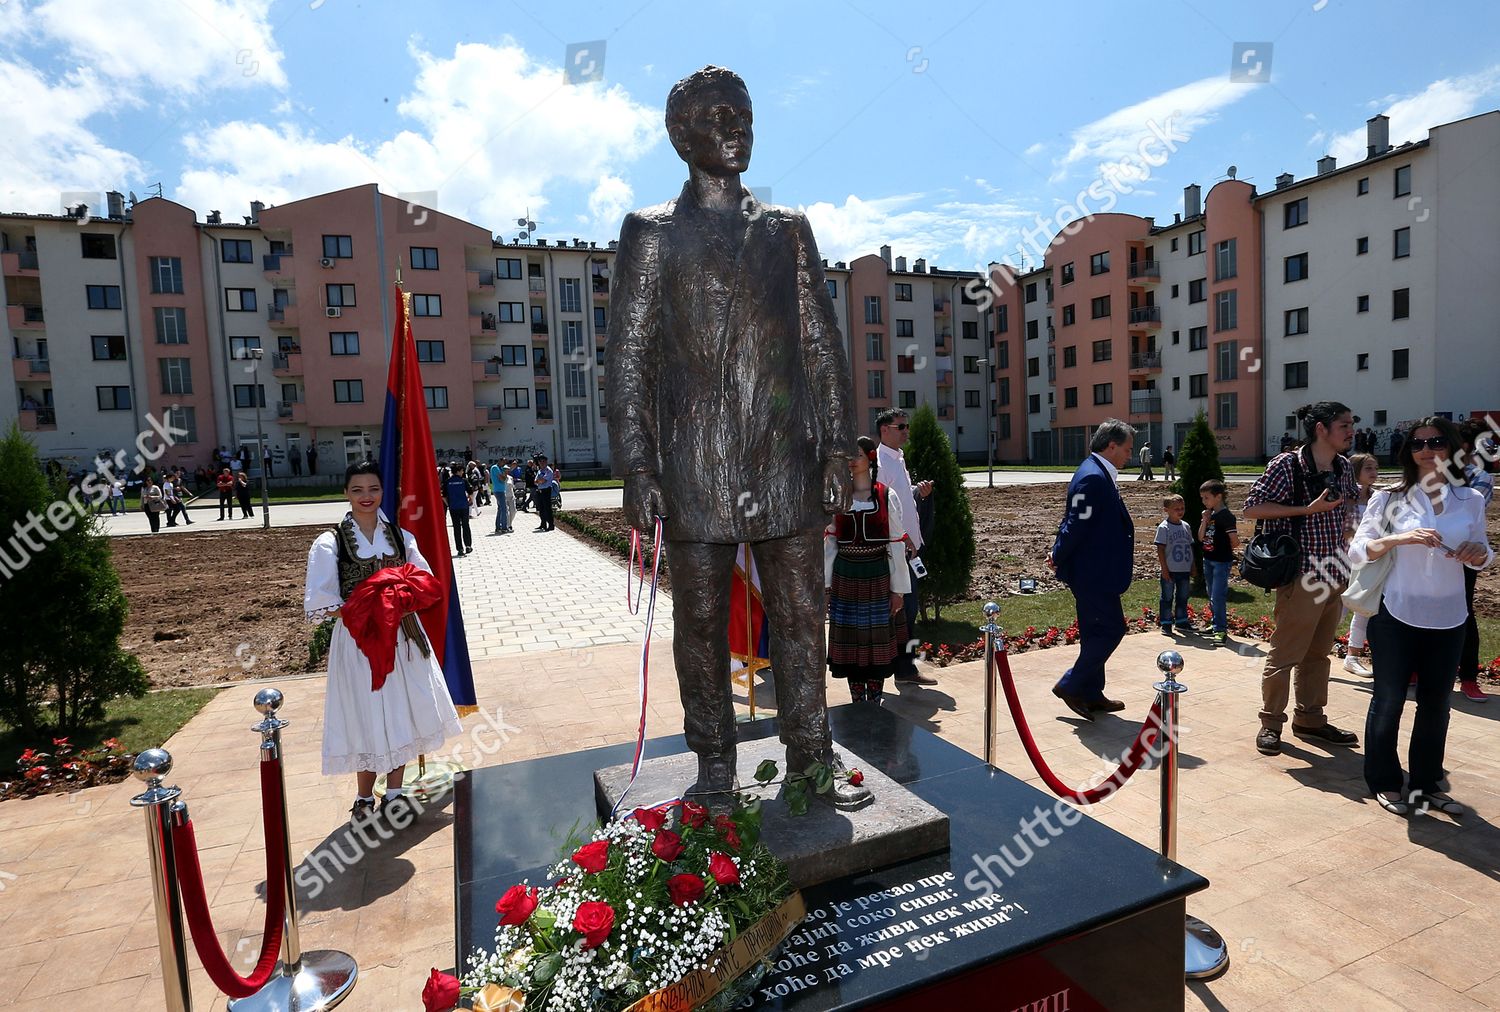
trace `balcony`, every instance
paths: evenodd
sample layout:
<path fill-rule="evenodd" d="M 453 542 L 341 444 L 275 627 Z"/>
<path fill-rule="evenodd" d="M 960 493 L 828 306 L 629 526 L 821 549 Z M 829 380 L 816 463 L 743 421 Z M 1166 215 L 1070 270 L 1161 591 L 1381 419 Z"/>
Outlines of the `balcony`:
<path fill-rule="evenodd" d="M 489 312 L 481 311 L 469 313 L 470 333 L 472 337 L 481 337 L 495 333 L 497 329 L 497 321 L 496 314 Z"/>
<path fill-rule="evenodd" d="M 937 418 L 945 420 L 950 420 L 954 418 L 955 414 L 955 408 L 951 405 L 944 405 L 937 408 Z"/>
<path fill-rule="evenodd" d="M 475 405 L 475 428 L 493 426 L 495 422 L 503 421 L 503 407 L 496 405 Z"/>
<path fill-rule="evenodd" d="M 949 314 L 951 311 L 951 300 L 944 298 L 934 298 L 934 314 L 940 316 Z"/>
<path fill-rule="evenodd" d="M 278 401 L 277 406 L 277 414 L 278 418 L 288 419 L 292 418 L 295 402 Z"/>
<path fill-rule="evenodd" d="M 608 277 L 596 275 L 592 277 L 591 284 L 593 297 L 597 300 L 607 299 L 610 292 L 610 282 Z"/>
<path fill-rule="evenodd" d="M 1130 372 L 1160 372 L 1162 367 L 1160 351 L 1148 351 L 1140 353 L 1132 353 L 1130 357 Z"/>
<path fill-rule="evenodd" d="M 7 305 L 7 316 L 11 331 L 32 330 L 45 330 L 43 308 L 38 305 Z"/>
<path fill-rule="evenodd" d="M 299 318 L 298 307 L 294 304 L 280 305 L 271 304 L 267 309 L 268 319 L 272 327 L 282 329 L 297 329 L 299 325 Z"/>
<path fill-rule="evenodd" d="M 302 356 L 300 352 L 278 352 L 271 354 L 273 376 L 281 377 L 298 376 L 303 374 Z"/>
<path fill-rule="evenodd" d="M 50 360 L 46 358 L 28 357 L 17 357 L 13 359 L 14 378 L 18 381 L 25 382 L 41 376 L 50 376 Z"/>
<path fill-rule="evenodd" d="M 0 273 L 7 277 L 39 277 L 39 262 L 37 253 L 33 251 L 8 251 L 0 254 Z"/>
<path fill-rule="evenodd" d="M 1162 411 L 1161 395 L 1151 391 L 1131 391 L 1129 409 L 1131 416 L 1147 416 L 1160 415 Z"/>
<path fill-rule="evenodd" d="M 1161 328 L 1161 310 L 1159 306 L 1152 305 L 1130 308 L 1128 320 L 1130 327 L 1155 330 Z"/>
<path fill-rule="evenodd" d="M 488 381 L 496 381 L 500 379 L 502 366 L 501 362 L 483 361 L 472 361 L 471 366 L 473 380 L 477 382 Z"/>
<path fill-rule="evenodd" d="M 1128 269 L 1128 281 L 1144 284 L 1160 282 L 1160 265 L 1158 261 L 1152 260 L 1130 262 Z"/>
<path fill-rule="evenodd" d="M 534 377 L 538 380 L 544 380 L 550 382 L 551 375 L 549 366 L 544 363 L 534 365 L 533 369 L 534 373 Z"/>
<path fill-rule="evenodd" d="M 493 289 L 495 285 L 495 275 L 493 269 L 470 269 L 466 271 L 468 291 L 474 293 Z"/>
<path fill-rule="evenodd" d="M 22 431 L 51 431 L 56 429 L 55 408 L 42 406 L 32 409 L 21 409 L 18 414 L 19 426 Z"/>
<path fill-rule="evenodd" d="M 953 385 L 953 369 L 936 369 L 936 384 L 939 388 L 950 387 Z"/>
<path fill-rule="evenodd" d="M 530 326 L 531 332 L 533 336 L 544 336 L 548 334 L 548 323 L 533 321 Z"/>
<path fill-rule="evenodd" d="M 292 274 L 291 253 L 281 253 L 279 254 L 266 254 L 262 256 L 262 262 L 263 272 L 268 280 L 276 281 L 290 279 Z"/>
<path fill-rule="evenodd" d="M 546 283 L 544 278 L 536 277 L 528 277 L 528 291 L 529 297 L 536 299 L 543 299 L 546 295 Z"/>

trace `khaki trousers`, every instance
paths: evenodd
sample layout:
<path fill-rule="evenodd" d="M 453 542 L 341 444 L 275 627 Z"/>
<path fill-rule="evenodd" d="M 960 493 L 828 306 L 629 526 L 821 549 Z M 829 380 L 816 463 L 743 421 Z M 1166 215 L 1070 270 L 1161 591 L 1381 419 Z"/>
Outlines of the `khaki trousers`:
<path fill-rule="evenodd" d="M 1261 726 L 1279 731 L 1286 720 L 1286 712 L 1295 668 L 1295 705 L 1293 727 L 1316 730 L 1328 723 L 1324 711 L 1327 701 L 1331 650 L 1342 610 L 1341 595 L 1345 587 L 1310 581 L 1306 586 L 1300 576 L 1295 582 L 1277 589 L 1274 612 L 1275 626 L 1262 676 L 1263 707 L 1260 712 Z"/>

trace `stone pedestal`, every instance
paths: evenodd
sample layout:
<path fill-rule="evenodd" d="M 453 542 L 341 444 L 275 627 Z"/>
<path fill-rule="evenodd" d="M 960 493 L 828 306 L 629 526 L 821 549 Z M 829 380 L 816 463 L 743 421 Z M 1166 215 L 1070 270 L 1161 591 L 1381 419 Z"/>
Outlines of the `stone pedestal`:
<path fill-rule="evenodd" d="M 862 808 L 845 812 L 813 798 L 805 815 L 792 816 L 779 787 L 762 787 L 746 777 L 765 759 L 775 760 L 785 776 L 784 745 L 774 737 L 740 743 L 737 762 L 743 794 L 762 797 L 762 840 L 787 866 L 791 881 L 801 889 L 846 876 L 855 875 L 948 849 L 948 817 L 842 746 L 833 746 L 847 769 L 862 771 L 874 801 Z M 679 796 L 697 778 L 697 754 L 686 752 L 646 760 L 621 812 L 648 806 Z M 629 764 L 600 769 L 594 773 L 595 795 L 600 819 L 606 819 L 630 781 Z"/>

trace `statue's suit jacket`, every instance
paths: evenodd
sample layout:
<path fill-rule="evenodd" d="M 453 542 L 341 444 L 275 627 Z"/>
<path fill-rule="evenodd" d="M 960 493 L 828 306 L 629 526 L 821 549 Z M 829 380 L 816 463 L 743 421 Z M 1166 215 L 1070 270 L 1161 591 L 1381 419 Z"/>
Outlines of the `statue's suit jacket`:
<path fill-rule="evenodd" d="M 824 462 L 846 460 L 855 452 L 852 377 L 817 248 L 806 217 L 791 209 L 759 204 L 746 192 L 743 212 L 735 219 L 743 240 L 737 256 L 725 244 L 711 217 L 722 213 L 701 209 L 686 186 L 678 200 L 630 213 L 623 222 L 611 286 L 610 329 L 606 352 L 606 398 L 613 473 L 656 475 L 664 492 L 667 539 L 712 543 L 754 542 L 822 529 L 828 520 L 822 504 Z"/>

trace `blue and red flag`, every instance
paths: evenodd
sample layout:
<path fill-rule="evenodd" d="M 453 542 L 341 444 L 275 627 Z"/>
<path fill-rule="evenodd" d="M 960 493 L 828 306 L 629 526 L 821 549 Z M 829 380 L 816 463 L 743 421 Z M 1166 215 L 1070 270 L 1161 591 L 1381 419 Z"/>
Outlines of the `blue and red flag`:
<path fill-rule="evenodd" d="M 761 669 L 769 666 L 769 630 L 761 596 L 759 574 L 749 545 L 743 543 L 738 549 L 732 576 L 728 633 L 730 647 L 732 680 L 746 688 L 752 719 L 755 713 L 754 680 Z"/>
<path fill-rule="evenodd" d="M 444 501 L 437 481 L 437 465 L 405 294 L 398 285 L 395 292 L 397 313 L 382 429 L 380 460 L 384 512 L 394 523 L 413 534 L 423 556 L 427 559 L 439 584 L 447 588 L 446 600 L 418 615 L 443 670 L 449 693 L 461 716 L 476 711 L 477 704 L 458 591 L 449 548 Z"/>

